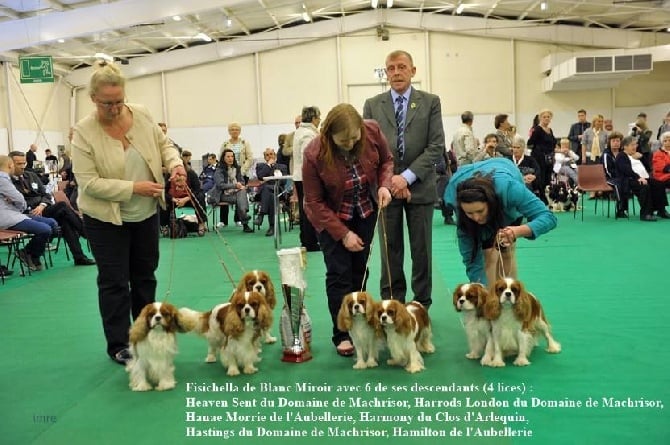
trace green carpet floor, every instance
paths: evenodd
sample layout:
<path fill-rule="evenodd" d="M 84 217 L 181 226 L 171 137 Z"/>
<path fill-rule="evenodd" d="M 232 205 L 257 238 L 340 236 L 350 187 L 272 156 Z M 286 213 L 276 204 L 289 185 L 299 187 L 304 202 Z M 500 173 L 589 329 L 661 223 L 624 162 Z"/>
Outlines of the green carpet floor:
<path fill-rule="evenodd" d="M 669 385 L 668 312 L 670 296 L 667 269 L 670 247 L 670 221 L 647 223 L 609 219 L 595 214 L 589 202 L 585 222 L 560 213 L 558 229 L 535 241 L 520 240 L 518 254 L 521 277 L 542 302 L 564 352 L 555 356 L 545 353 L 543 344 L 532 353 L 530 367 L 485 368 L 465 358 L 466 342 L 460 319 L 451 304 L 451 290 L 465 279 L 452 226 L 444 226 L 436 212 L 434 226 L 434 304 L 431 310 L 437 352 L 425 357 L 426 371 L 412 375 L 384 364 L 375 369 L 354 371 L 351 360 L 336 355 L 330 341 L 330 325 L 324 293 L 324 267 L 321 253 L 308 253 L 308 296 L 306 302 L 314 323 L 313 360 L 299 364 L 282 363 L 280 343 L 264 347 L 258 374 L 229 378 L 220 364 L 205 364 L 206 341 L 190 334 L 179 336 L 180 353 L 176 360 L 177 389 L 166 392 L 132 393 L 124 369 L 107 359 L 98 310 L 94 268 L 72 267 L 61 250 L 52 268 L 29 277 L 11 276 L 0 290 L 0 323 L 3 333 L 0 373 L 0 443 L 64 445 L 95 444 L 190 444 L 227 442 L 237 444 L 388 444 L 389 436 L 394 443 L 423 444 L 455 443 L 500 444 L 670 444 Z M 170 302 L 204 311 L 225 300 L 232 289 L 219 259 L 239 278 L 243 269 L 267 269 L 278 283 L 279 274 L 273 243 L 262 231 L 244 235 L 239 228 L 226 227 L 220 237 L 211 232 L 205 237 L 161 241 L 158 300 L 170 292 Z M 369 290 L 378 295 L 379 249 L 374 247 Z M 231 385 L 223 392 L 187 391 L 187 383 L 198 386 Z M 297 230 L 284 235 L 283 247 L 297 246 Z M 187 416 L 221 416 L 222 421 L 194 422 Z M 217 433 L 217 437 L 188 437 L 189 433 Z M 187 406 L 219 401 L 220 407 Z M 269 435 L 280 430 L 289 437 Z M 401 437 L 413 432 L 424 436 Z"/>

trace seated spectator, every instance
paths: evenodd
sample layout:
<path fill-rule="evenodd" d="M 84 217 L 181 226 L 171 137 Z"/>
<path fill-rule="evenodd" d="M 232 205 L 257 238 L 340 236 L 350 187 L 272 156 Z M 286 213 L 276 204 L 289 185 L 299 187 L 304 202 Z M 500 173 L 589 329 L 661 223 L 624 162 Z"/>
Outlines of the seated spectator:
<path fill-rule="evenodd" d="M 634 126 L 631 130 L 631 136 L 635 137 L 637 141 L 637 151 L 642 156 L 640 160 L 648 172 L 651 171 L 651 147 L 650 140 L 652 136 L 652 130 L 649 129 L 646 122 L 646 115 L 642 116 L 643 113 L 639 114 Z"/>
<path fill-rule="evenodd" d="M 194 209 L 198 224 L 198 236 L 204 236 L 206 231 L 206 212 L 205 208 L 206 204 L 204 194 L 201 188 L 199 177 L 191 167 L 190 160 L 191 156 L 191 152 L 187 150 L 183 150 L 181 155 L 187 175 L 186 177 L 177 176 L 173 182 L 166 178 L 166 198 L 167 208 L 164 210 L 160 209 L 160 223 L 162 232 L 166 234 L 171 215 L 177 208 L 190 207 Z"/>
<path fill-rule="evenodd" d="M 606 148 L 602 155 L 603 167 L 605 171 L 607 183 L 612 186 L 615 190 L 617 205 L 616 218 L 628 218 L 628 201 L 630 197 L 630 188 L 626 179 L 622 177 L 617 176 L 616 165 L 616 158 L 620 152 L 621 142 L 623 139 L 623 134 L 614 130 L 608 137 L 608 143 Z"/>
<path fill-rule="evenodd" d="M 558 175 L 563 175 L 570 179 L 571 186 L 575 186 L 577 183 L 577 172 L 576 170 L 577 166 L 576 162 L 579 160 L 579 156 L 570 148 L 570 140 L 564 137 L 560 142 L 560 147 L 555 154 L 555 162 L 553 168 L 554 173 Z"/>
<path fill-rule="evenodd" d="M 512 160 L 517 166 L 519 168 L 524 179 L 524 182 L 531 192 L 537 196 L 546 204 L 548 204 L 544 191 L 542 189 L 542 184 L 538 176 L 539 166 L 533 156 L 525 156 L 525 139 L 517 134 L 512 141 L 512 151 L 513 155 Z"/>
<path fill-rule="evenodd" d="M 57 227 L 56 220 L 36 215 L 28 215 L 24 213 L 27 209 L 27 205 L 23 196 L 13 184 L 10 176 L 14 171 L 14 166 L 12 158 L 4 155 L 0 155 L 0 228 L 21 231 L 34 235 L 24 248 L 17 251 L 16 256 L 22 263 L 32 271 L 42 270 L 41 258 L 44 253 L 46 245 Z M 5 271 L 4 276 L 10 274 Z"/>
<path fill-rule="evenodd" d="M 59 190 L 63 192 L 67 198 L 71 206 L 78 212 L 77 200 L 78 194 L 78 187 L 76 181 L 72 172 L 71 167 L 69 170 L 65 169 L 61 170 L 60 173 L 61 180 L 59 184 Z"/>
<path fill-rule="evenodd" d="M 209 192 L 215 185 L 214 177 L 218 164 L 216 154 L 211 153 L 207 155 L 207 163 L 204 167 L 199 177 L 201 184 L 201 188 L 204 194 L 209 193 Z"/>
<path fill-rule="evenodd" d="M 623 178 L 627 181 L 631 190 L 638 198 L 640 205 L 640 219 L 643 221 L 657 221 L 657 218 L 653 215 L 653 211 L 657 211 L 659 217 L 665 219 L 670 219 L 670 214 L 666 212 L 665 207 L 668 203 L 663 184 L 655 179 L 650 177 L 642 162 L 634 156 L 637 150 L 637 139 L 633 136 L 627 136 L 622 140 L 623 151 L 618 154 L 615 161 L 617 176 Z"/>
<path fill-rule="evenodd" d="M 491 133 L 487 134 L 484 140 L 484 149 L 477 152 L 474 156 L 474 162 L 476 162 L 496 157 L 503 157 L 503 154 L 498 151 L 498 138 L 495 134 Z"/>
<path fill-rule="evenodd" d="M 253 232 L 248 223 L 250 218 L 248 215 L 249 204 L 246 189 L 240 168 L 236 160 L 233 150 L 227 148 L 222 151 L 222 161 L 217 169 L 215 173 L 215 187 L 211 189 L 209 198 L 211 203 L 215 204 L 221 202 L 225 202 L 231 204 L 235 204 L 236 213 L 245 233 Z M 223 219 L 224 215 L 222 211 L 221 216 L 221 221 L 216 225 L 220 227 L 226 225 Z"/>
<path fill-rule="evenodd" d="M 76 266 L 85 265 L 94 265 L 95 261 L 84 255 L 78 238 L 83 235 L 83 225 L 81 217 L 65 202 L 56 202 L 51 195 L 47 194 L 44 186 L 35 173 L 25 170 L 25 157 L 22 152 L 15 151 L 10 153 L 14 166 L 12 181 L 15 187 L 24 197 L 31 215 L 55 219 L 61 229 L 63 237 L 72 254 Z"/>
<path fill-rule="evenodd" d="M 260 210 L 254 223 L 261 227 L 264 215 L 269 215 L 269 228 L 265 236 L 274 236 L 275 225 L 275 208 L 274 201 L 275 181 L 265 181 L 259 186 L 257 194 L 260 198 Z M 279 171 L 283 177 L 288 174 L 288 169 L 286 165 L 277 163 L 275 151 L 271 148 L 266 148 L 264 152 L 264 163 L 258 163 L 256 167 L 256 175 L 258 179 L 262 181 L 264 177 L 272 176 L 276 176 L 275 172 Z M 282 191 L 281 185 L 278 185 L 278 192 Z"/>
<path fill-rule="evenodd" d="M 652 160 L 652 174 L 653 178 L 663 183 L 664 187 L 670 188 L 670 131 L 666 131 L 660 135 L 659 140 L 661 144 L 660 149 L 654 152 Z"/>

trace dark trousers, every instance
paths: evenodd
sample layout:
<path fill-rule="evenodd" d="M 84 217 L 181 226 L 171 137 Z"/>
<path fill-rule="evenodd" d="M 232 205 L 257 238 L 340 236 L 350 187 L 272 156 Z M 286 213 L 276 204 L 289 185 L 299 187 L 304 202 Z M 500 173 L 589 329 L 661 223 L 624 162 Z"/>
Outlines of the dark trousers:
<path fill-rule="evenodd" d="M 340 331 L 337 327 L 337 316 L 345 295 L 351 292 L 365 290 L 364 277 L 367 277 L 367 262 L 370 250 L 370 245 L 374 236 L 374 229 L 377 212 L 367 218 L 363 219 L 356 215 L 351 221 L 342 221 L 346 226 L 363 240 L 365 247 L 361 252 L 352 252 L 346 249 L 341 241 L 335 241 L 325 229 L 317 235 L 320 242 L 326 268 L 326 290 L 329 310 L 333 326 L 332 342 L 337 345 L 344 340 L 350 339 L 347 332 Z"/>
<path fill-rule="evenodd" d="M 264 215 L 268 215 L 269 224 L 270 228 L 274 226 L 274 215 L 275 211 L 274 196 L 274 184 L 268 184 L 260 188 L 260 214 Z"/>
<path fill-rule="evenodd" d="M 135 320 L 145 305 L 155 301 L 156 282 L 155 273 L 159 260 L 158 237 L 158 214 L 140 222 L 125 222 L 120 226 L 98 220 L 84 214 L 84 225 L 98 269 L 97 283 L 100 314 L 107 343 L 107 352 L 111 356 L 128 346 L 131 317 Z"/>
<path fill-rule="evenodd" d="M 640 216 L 651 215 L 655 211 L 664 212 L 668 202 L 663 183 L 652 178 L 647 178 L 647 185 L 640 184 L 637 179 L 629 179 L 628 183 L 633 194 L 637 196 L 640 206 Z"/>
<path fill-rule="evenodd" d="M 46 245 L 58 226 L 54 219 L 38 216 L 30 216 L 30 217 L 13 226 L 9 227 L 10 230 L 15 230 L 24 232 L 34 235 L 25 247 L 25 251 L 33 258 L 36 263 L 40 263 L 40 258 L 44 253 Z"/>
<path fill-rule="evenodd" d="M 303 204 L 304 196 L 303 181 L 296 181 L 294 182 L 297 192 L 300 217 L 300 237 L 301 245 L 309 250 L 314 251 L 319 250 L 318 241 L 314 227 L 305 214 Z"/>
<path fill-rule="evenodd" d="M 553 162 L 549 162 L 548 157 L 553 158 L 553 152 L 549 153 L 545 153 L 538 150 L 533 150 L 531 155 L 536 161 L 540 171 L 534 175 L 539 179 L 539 183 L 541 187 L 540 199 L 541 199 L 543 203 L 548 204 L 548 202 L 544 192 L 546 186 L 550 184 L 553 170 Z"/>
<path fill-rule="evenodd" d="M 380 293 L 383 299 L 393 298 L 405 303 L 407 287 L 404 271 L 404 225 L 403 212 L 406 216 L 412 263 L 411 285 L 415 300 L 428 307 L 432 304 L 432 223 L 434 208 L 433 204 L 413 204 L 403 200 L 393 199 L 391 203 L 384 211 L 383 224 L 380 219 L 379 230 L 382 263 L 381 268 Z M 382 240 L 387 239 L 387 246 Z M 391 276 L 389 280 L 389 267 Z"/>
<path fill-rule="evenodd" d="M 79 240 L 80 235 L 84 233 L 82 219 L 64 202 L 58 202 L 54 204 L 47 206 L 43 213 L 43 216 L 55 219 L 61 228 L 62 237 L 69 248 L 74 260 L 80 259 L 85 257 Z"/>

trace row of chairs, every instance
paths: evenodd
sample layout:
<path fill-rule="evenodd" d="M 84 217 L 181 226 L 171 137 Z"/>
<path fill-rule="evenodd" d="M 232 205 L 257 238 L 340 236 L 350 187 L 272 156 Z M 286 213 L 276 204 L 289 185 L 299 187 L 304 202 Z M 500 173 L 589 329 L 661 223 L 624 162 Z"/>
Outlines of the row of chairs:
<path fill-rule="evenodd" d="M 7 248 L 6 266 L 9 270 L 13 270 L 17 262 L 19 263 L 20 271 L 21 276 L 31 275 L 31 271 L 18 259 L 17 252 L 24 248 L 33 235 L 25 232 L 6 229 L 0 229 L 0 248 Z M 70 256 L 69 251 L 62 238 L 62 234 L 59 227 L 51 243 L 47 245 L 43 255 L 43 264 L 46 268 L 53 267 L 53 258 L 52 253 L 57 254 L 62 243 L 65 248 L 66 259 L 70 261 Z M 4 274 L 0 273 L 0 282 L 4 285 Z"/>

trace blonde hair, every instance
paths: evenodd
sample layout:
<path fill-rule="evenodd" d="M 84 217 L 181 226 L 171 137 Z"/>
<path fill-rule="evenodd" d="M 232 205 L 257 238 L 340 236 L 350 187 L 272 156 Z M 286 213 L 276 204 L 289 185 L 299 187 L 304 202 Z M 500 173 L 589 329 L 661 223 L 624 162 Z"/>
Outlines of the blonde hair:
<path fill-rule="evenodd" d="M 116 64 L 102 60 L 98 60 L 94 65 L 94 71 L 91 77 L 89 85 L 89 93 L 91 97 L 95 95 L 101 86 L 110 85 L 125 88 L 125 78 L 121 72 L 120 68 Z"/>
<path fill-rule="evenodd" d="M 538 117 L 540 117 L 544 114 L 549 114 L 550 118 L 553 118 L 553 112 L 551 110 L 547 109 L 543 109 L 538 113 Z"/>
<path fill-rule="evenodd" d="M 561 137 L 560 142 L 561 145 L 566 144 L 569 146 L 570 144 L 570 140 L 567 138 L 562 138 Z"/>

